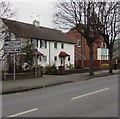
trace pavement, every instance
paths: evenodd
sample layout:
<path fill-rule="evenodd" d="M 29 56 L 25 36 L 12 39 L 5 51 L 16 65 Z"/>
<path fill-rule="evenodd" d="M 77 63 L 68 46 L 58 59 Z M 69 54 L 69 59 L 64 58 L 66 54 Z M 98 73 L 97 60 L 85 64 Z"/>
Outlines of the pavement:
<path fill-rule="evenodd" d="M 111 75 L 120 74 L 120 70 L 113 70 L 113 73 L 111 74 L 108 73 L 108 70 L 104 70 L 100 71 L 96 71 L 94 75 L 95 76 L 89 76 L 89 74 L 88 72 L 86 73 L 69 74 L 67 75 L 42 75 L 44 76 L 39 78 L 25 79 L 17 80 L 13 81 L 15 80 L 10 80 L 2 81 L 2 92 L 0 94 L 7 94 L 16 93 L 20 92 L 27 91 L 35 89 L 45 88 L 46 87 L 58 85 L 68 83 L 79 81 L 83 81 L 98 77 L 108 76 Z"/>

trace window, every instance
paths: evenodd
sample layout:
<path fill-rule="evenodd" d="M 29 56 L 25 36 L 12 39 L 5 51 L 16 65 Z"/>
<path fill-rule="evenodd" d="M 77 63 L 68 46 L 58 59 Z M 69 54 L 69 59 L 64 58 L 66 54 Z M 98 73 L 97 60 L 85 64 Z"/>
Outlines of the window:
<path fill-rule="evenodd" d="M 57 48 L 57 42 L 54 42 L 54 48 Z"/>
<path fill-rule="evenodd" d="M 39 58 L 40 62 L 41 62 L 41 55 Z"/>
<path fill-rule="evenodd" d="M 40 40 L 40 48 L 47 48 L 47 41 L 44 40 Z"/>
<path fill-rule="evenodd" d="M 70 61 L 70 56 L 68 56 L 68 61 Z"/>
<path fill-rule="evenodd" d="M 46 62 L 47 62 L 47 56 L 43 56 L 43 61 Z"/>
<path fill-rule="evenodd" d="M 39 58 L 41 63 L 42 62 L 47 62 L 47 56 L 43 55 L 45 56 L 40 56 Z"/>
<path fill-rule="evenodd" d="M 54 59 L 54 61 L 57 61 L 57 56 L 55 56 Z"/>
<path fill-rule="evenodd" d="M 101 47 L 106 47 L 106 46 L 105 42 L 102 42 Z"/>
<path fill-rule="evenodd" d="M 79 40 L 81 39 L 77 40 L 77 46 L 80 47 L 81 47 L 81 40 Z"/>
<path fill-rule="evenodd" d="M 32 39 L 32 44 L 34 44 L 37 48 L 38 46 L 38 40 L 36 39 Z"/>
<path fill-rule="evenodd" d="M 63 50 L 64 46 L 64 43 L 61 43 L 61 47 Z"/>

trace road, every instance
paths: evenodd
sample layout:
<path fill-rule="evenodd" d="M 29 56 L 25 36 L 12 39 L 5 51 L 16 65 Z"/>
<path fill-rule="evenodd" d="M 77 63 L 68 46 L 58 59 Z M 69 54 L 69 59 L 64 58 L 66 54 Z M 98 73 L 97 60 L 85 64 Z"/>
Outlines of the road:
<path fill-rule="evenodd" d="M 78 82 L 71 83 L 67 84 L 63 84 L 58 86 L 48 87 L 49 88 L 39 89 L 35 90 L 21 93 L 7 95 L 3 95 L 3 106 L 2 110 L 3 114 L 3 117 L 9 117 L 7 118 L 14 117 L 118 117 L 118 75 L 115 75 L 111 76 L 104 77 L 98 78 L 96 78 L 89 80 Z"/>

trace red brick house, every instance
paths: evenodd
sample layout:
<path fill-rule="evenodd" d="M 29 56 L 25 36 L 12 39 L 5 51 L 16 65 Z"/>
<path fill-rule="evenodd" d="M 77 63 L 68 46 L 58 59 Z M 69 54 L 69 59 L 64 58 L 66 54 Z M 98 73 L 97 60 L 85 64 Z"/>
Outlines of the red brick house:
<path fill-rule="evenodd" d="M 85 37 L 81 34 L 74 28 L 73 28 L 65 34 L 67 35 L 67 36 L 74 41 L 75 45 L 74 48 L 76 49 L 74 50 L 75 54 L 74 53 L 75 59 L 74 57 L 75 61 L 75 64 L 78 65 L 80 65 L 76 62 L 78 61 L 82 60 L 81 61 L 85 60 L 83 61 L 87 60 L 89 63 L 89 48 L 86 41 Z M 99 58 L 100 56 L 98 55 L 102 55 L 98 52 L 98 49 L 102 49 L 102 48 L 106 49 L 106 47 L 105 43 L 104 43 L 102 38 L 100 37 L 94 44 L 94 61 L 99 60 L 108 60 L 108 55 L 107 53 L 107 57 L 103 59 L 102 57 L 100 58 Z M 81 64 L 82 66 L 84 65 L 82 64 Z M 88 62 L 87 64 L 89 64 Z"/>

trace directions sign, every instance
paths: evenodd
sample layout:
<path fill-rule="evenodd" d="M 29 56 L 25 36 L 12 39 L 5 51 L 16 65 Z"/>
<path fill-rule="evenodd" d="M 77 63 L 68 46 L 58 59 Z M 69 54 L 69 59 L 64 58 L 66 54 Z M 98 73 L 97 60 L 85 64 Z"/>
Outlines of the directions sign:
<path fill-rule="evenodd" d="M 4 45 L 4 49 L 5 53 L 15 53 L 20 52 L 21 46 L 21 41 L 19 40 L 13 40 L 9 41 L 5 41 Z"/>

